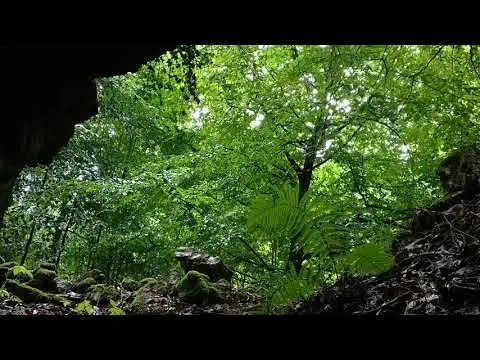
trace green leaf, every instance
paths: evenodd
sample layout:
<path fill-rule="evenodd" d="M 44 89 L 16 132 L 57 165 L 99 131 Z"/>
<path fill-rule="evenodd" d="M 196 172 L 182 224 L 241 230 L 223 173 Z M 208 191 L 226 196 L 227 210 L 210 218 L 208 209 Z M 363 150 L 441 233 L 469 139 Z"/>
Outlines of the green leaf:
<path fill-rule="evenodd" d="M 83 302 L 79 303 L 76 307 L 75 311 L 79 314 L 86 315 L 92 315 L 94 311 L 93 307 L 88 300 L 84 300 Z"/>
<path fill-rule="evenodd" d="M 120 308 L 116 302 L 112 300 L 110 300 L 110 306 L 108 310 L 108 314 L 111 315 L 125 315 L 125 314 L 124 310 Z"/>

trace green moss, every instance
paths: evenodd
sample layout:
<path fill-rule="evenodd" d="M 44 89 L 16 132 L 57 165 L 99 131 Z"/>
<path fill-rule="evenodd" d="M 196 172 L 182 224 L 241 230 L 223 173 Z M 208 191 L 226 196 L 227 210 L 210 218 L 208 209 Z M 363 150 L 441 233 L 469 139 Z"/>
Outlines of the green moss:
<path fill-rule="evenodd" d="M 33 275 L 33 279 L 27 282 L 27 285 L 46 291 L 53 292 L 57 290 L 57 284 L 55 280 L 56 275 L 55 271 L 50 270 L 43 268 L 38 268 Z"/>
<path fill-rule="evenodd" d="M 33 275 L 30 270 L 29 270 L 22 266 L 12 266 L 14 267 L 10 268 L 7 274 L 7 278 L 9 279 L 16 280 L 23 283 L 27 282 L 33 279 Z"/>
<path fill-rule="evenodd" d="M 133 301 L 132 302 L 130 307 L 132 312 L 137 313 L 141 313 L 146 311 L 147 309 L 147 301 L 148 299 L 143 295 L 145 294 L 140 293 L 135 296 Z"/>
<path fill-rule="evenodd" d="M 96 283 L 102 283 L 105 279 L 105 275 L 98 269 L 93 269 L 89 271 L 88 271 L 86 277 L 95 279 Z"/>
<path fill-rule="evenodd" d="M 0 264 L 0 267 L 12 268 L 13 267 L 19 265 L 15 262 L 11 261 L 12 262 L 7 262 Z"/>
<path fill-rule="evenodd" d="M 145 278 L 141 280 L 140 283 L 143 286 L 149 283 L 158 283 L 158 280 L 154 278 Z"/>
<path fill-rule="evenodd" d="M 135 313 L 144 313 L 147 309 L 147 304 L 148 300 L 154 296 L 159 293 L 164 293 L 167 288 L 156 280 L 150 278 L 150 280 L 146 282 L 146 284 L 136 291 L 134 298 L 130 306 L 131 311 Z"/>
<path fill-rule="evenodd" d="M 221 301 L 222 299 L 216 288 L 209 282 L 209 276 L 193 270 L 190 271 L 182 278 L 177 286 L 177 292 L 180 299 L 187 302 L 199 304 L 213 303 Z"/>
<path fill-rule="evenodd" d="M 39 268 L 41 268 L 53 271 L 55 272 L 56 270 L 56 265 L 54 263 L 42 262 L 40 263 L 39 264 Z"/>
<path fill-rule="evenodd" d="M 35 279 L 44 280 L 51 280 L 55 279 L 56 275 L 56 272 L 45 268 L 39 268 L 34 271 L 33 276 Z"/>
<path fill-rule="evenodd" d="M 7 291 L 4 289 L 0 289 L 0 300 L 3 299 L 5 299 L 9 297 L 9 295 L 8 291 Z"/>
<path fill-rule="evenodd" d="M 75 285 L 74 288 L 76 292 L 83 293 L 87 291 L 91 286 L 97 284 L 97 282 L 94 278 L 90 277 L 87 278 L 82 280 Z"/>
<path fill-rule="evenodd" d="M 121 284 L 123 288 L 129 291 L 135 291 L 139 289 L 140 288 L 142 284 L 139 282 L 130 278 L 124 278 Z"/>
<path fill-rule="evenodd" d="M 109 304 L 110 300 L 113 300 L 119 297 L 119 292 L 115 286 L 111 285 L 101 284 L 93 285 L 89 288 L 86 297 L 87 299 L 92 301 L 93 303 L 101 306 Z"/>
<path fill-rule="evenodd" d="M 23 301 L 28 303 L 31 302 L 51 302 L 54 298 L 53 296 L 33 287 L 20 283 L 17 281 L 8 279 L 5 284 L 5 288 L 12 294 L 18 297 Z"/>

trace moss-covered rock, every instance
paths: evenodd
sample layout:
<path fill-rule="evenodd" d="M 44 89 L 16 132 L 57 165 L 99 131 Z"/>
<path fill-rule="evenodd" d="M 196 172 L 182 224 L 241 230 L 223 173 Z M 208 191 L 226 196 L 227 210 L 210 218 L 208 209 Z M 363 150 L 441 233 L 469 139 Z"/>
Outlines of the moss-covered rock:
<path fill-rule="evenodd" d="M 56 265 L 54 263 L 42 262 L 40 263 L 39 264 L 39 268 L 41 268 L 49 270 L 56 272 Z"/>
<path fill-rule="evenodd" d="M 98 269 L 93 269 L 89 271 L 88 270 L 86 277 L 87 278 L 93 278 L 96 282 L 97 283 L 102 283 L 105 279 L 105 275 Z"/>
<path fill-rule="evenodd" d="M 131 312 L 136 313 L 142 313 L 146 311 L 147 309 L 147 300 L 149 299 L 145 294 L 141 292 L 135 296 L 129 308 L 130 308 Z"/>
<path fill-rule="evenodd" d="M 9 262 L 7 262 L 0 264 L 0 267 L 12 268 L 13 267 L 18 265 L 19 264 L 13 261 Z"/>
<path fill-rule="evenodd" d="M 234 273 L 216 256 L 212 256 L 197 249 L 186 247 L 182 247 L 177 249 L 174 257 L 179 261 L 182 268 L 186 273 L 189 271 L 196 271 L 209 276 L 210 281 L 214 282 L 219 280 L 224 279 L 230 282 Z"/>
<path fill-rule="evenodd" d="M 7 274 L 9 270 L 7 267 L 0 267 L 0 287 L 5 282 L 7 278 Z"/>
<path fill-rule="evenodd" d="M 141 283 L 137 281 L 130 278 L 124 278 L 121 284 L 124 289 L 128 291 L 135 291 L 139 289 L 142 285 Z"/>
<path fill-rule="evenodd" d="M 55 271 L 40 267 L 41 268 L 36 269 L 33 274 L 34 279 L 45 280 L 54 280 L 56 276 L 56 272 Z"/>
<path fill-rule="evenodd" d="M 9 298 L 10 295 L 8 291 L 4 289 L 0 289 L 0 300 Z"/>
<path fill-rule="evenodd" d="M 57 289 L 57 284 L 55 280 L 56 275 L 55 271 L 49 270 L 45 268 L 39 267 L 41 268 L 37 268 L 33 274 L 33 279 L 27 282 L 27 285 L 34 287 L 38 289 L 50 292 L 55 292 Z"/>
<path fill-rule="evenodd" d="M 88 277 L 78 282 L 74 287 L 75 292 L 81 293 L 85 293 L 91 286 L 97 284 L 97 282 L 94 278 L 90 277 Z"/>
<path fill-rule="evenodd" d="M 214 286 L 210 284 L 208 276 L 199 272 L 193 270 L 190 271 L 182 278 L 177 286 L 177 293 L 180 299 L 186 302 L 198 304 L 209 304 L 223 301 L 222 297 Z"/>
<path fill-rule="evenodd" d="M 140 281 L 141 286 L 143 286 L 149 283 L 158 283 L 158 280 L 154 278 L 145 278 Z"/>
<path fill-rule="evenodd" d="M 16 296 L 26 303 L 35 302 L 51 302 L 54 298 L 53 296 L 33 287 L 26 285 L 14 280 L 7 279 L 5 284 L 5 288 L 12 294 Z"/>
<path fill-rule="evenodd" d="M 57 290 L 58 292 L 67 293 L 75 288 L 76 284 L 73 282 L 72 281 L 59 278 L 56 278 L 55 280 L 57 284 Z"/>
<path fill-rule="evenodd" d="M 86 298 L 91 301 L 95 304 L 101 306 L 109 304 L 110 300 L 114 300 L 118 298 L 119 292 L 115 286 L 111 285 L 101 284 L 92 285 L 89 289 L 86 295 Z"/>
<path fill-rule="evenodd" d="M 25 283 L 33 279 L 33 275 L 31 271 L 22 266 L 13 266 L 8 270 L 7 274 L 7 278 L 9 279 L 18 281 L 22 283 Z"/>
<path fill-rule="evenodd" d="M 134 297 L 132 302 L 129 307 L 130 311 L 134 313 L 141 313 L 146 311 L 149 300 L 153 298 L 156 294 L 162 294 L 166 292 L 166 287 L 158 282 L 158 281 L 154 279 L 150 279 L 149 281 L 134 293 Z"/>

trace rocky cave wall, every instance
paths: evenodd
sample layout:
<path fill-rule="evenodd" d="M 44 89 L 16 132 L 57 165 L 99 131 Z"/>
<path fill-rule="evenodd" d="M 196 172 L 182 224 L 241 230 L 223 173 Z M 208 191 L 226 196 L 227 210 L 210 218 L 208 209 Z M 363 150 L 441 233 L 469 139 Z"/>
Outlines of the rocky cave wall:
<path fill-rule="evenodd" d="M 0 98 L 3 104 L 1 111 L 0 126 L 0 226 L 3 220 L 3 215 L 11 200 L 12 189 L 19 172 L 27 165 L 48 164 L 59 150 L 73 134 L 75 124 L 83 122 L 97 113 L 97 98 L 95 78 L 112 76 L 135 71 L 143 64 L 174 48 L 175 44 L 123 45 L 0 45 L 0 68 L 2 72 L 2 80 L 0 84 Z"/>

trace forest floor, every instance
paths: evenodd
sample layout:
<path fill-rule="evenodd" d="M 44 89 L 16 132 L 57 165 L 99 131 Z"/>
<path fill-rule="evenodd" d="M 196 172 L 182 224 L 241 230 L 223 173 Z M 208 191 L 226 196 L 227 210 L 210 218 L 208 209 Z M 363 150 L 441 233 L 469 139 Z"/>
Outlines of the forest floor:
<path fill-rule="evenodd" d="M 169 292 L 154 289 L 148 293 L 145 299 L 145 308 L 141 311 L 133 311 L 131 304 L 135 296 L 134 292 L 128 291 L 119 287 L 120 293 L 119 307 L 124 310 L 126 314 L 179 315 L 215 314 L 224 315 L 242 315 L 255 314 L 260 304 L 260 296 L 246 290 L 231 290 L 222 303 L 198 305 L 182 301 L 179 297 Z M 71 293 L 61 294 L 68 298 L 77 297 L 76 301 L 72 301 L 70 304 L 62 305 L 51 302 L 23 303 L 14 297 L 9 295 L 0 300 L 0 315 L 80 315 L 76 310 L 77 305 L 84 299 L 80 294 Z M 92 311 L 91 315 L 109 315 L 110 305 L 92 304 Z"/>
<path fill-rule="evenodd" d="M 386 273 L 370 277 L 344 276 L 334 285 L 325 288 L 307 301 L 299 302 L 292 312 L 299 314 L 332 314 L 359 315 L 372 314 L 379 315 L 442 314 L 480 315 L 480 194 L 470 199 L 453 196 L 427 209 L 420 209 L 412 220 L 410 230 L 396 238 L 391 248 L 397 265 Z"/>

